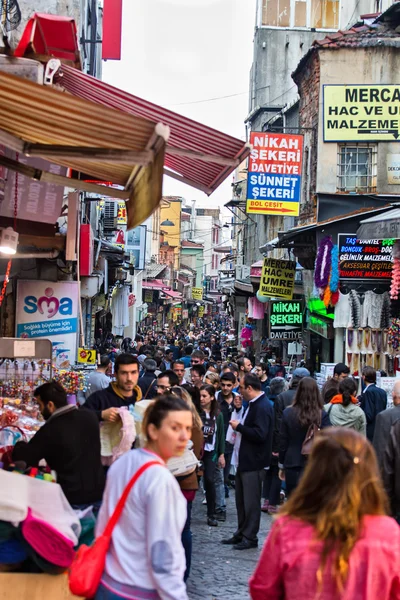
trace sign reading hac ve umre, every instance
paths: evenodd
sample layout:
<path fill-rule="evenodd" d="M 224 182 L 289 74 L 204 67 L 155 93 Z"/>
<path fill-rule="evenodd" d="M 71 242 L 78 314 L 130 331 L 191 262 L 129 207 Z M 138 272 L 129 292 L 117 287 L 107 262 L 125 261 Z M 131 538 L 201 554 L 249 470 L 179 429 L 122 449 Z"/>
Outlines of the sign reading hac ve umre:
<path fill-rule="evenodd" d="M 352 141 L 357 142 L 382 141 L 400 141 L 400 85 L 323 85 L 323 116 L 324 142 Z"/>
<path fill-rule="evenodd" d="M 273 340 L 287 340 L 291 341 L 300 339 L 303 331 L 303 305 L 301 301 L 273 301 L 270 303 L 269 326 L 269 338 Z"/>
<path fill-rule="evenodd" d="M 260 281 L 259 294 L 266 297 L 279 298 L 291 300 L 293 296 L 294 284 L 295 279 L 296 263 L 293 261 L 266 258 L 265 257 Z"/>

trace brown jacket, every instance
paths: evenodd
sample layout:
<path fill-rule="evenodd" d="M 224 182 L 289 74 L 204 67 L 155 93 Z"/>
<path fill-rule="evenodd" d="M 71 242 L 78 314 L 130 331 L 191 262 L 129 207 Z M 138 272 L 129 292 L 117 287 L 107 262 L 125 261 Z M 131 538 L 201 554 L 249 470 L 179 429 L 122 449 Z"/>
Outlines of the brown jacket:
<path fill-rule="evenodd" d="M 202 455 L 204 439 L 202 430 L 195 427 L 193 427 L 191 439 L 193 443 L 193 450 L 196 457 L 200 459 Z M 198 482 L 197 469 L 194 472 L 187 476 L 182 479 L 178 480 L 179 485 L 182 490 L 197 490 L 199 486 L 198 487 Z"/>

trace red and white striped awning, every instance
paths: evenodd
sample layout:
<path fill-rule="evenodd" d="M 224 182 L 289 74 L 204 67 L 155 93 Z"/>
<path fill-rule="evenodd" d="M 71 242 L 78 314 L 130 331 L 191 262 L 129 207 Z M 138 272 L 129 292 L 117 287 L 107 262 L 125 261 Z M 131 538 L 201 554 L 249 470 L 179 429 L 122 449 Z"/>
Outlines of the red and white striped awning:
<path fill-rule="evenodd" d="M 210 195 L 249 154 L 250 148 L 245 142 L 223 133 L 119 89 L 69 66 L 62 64 L 54 80 L 73 95 L 137 116 L 170 126 L 170 136 L 166 150 L 164 165 L 164 173 L 182 182 L 192 186 Z"/>

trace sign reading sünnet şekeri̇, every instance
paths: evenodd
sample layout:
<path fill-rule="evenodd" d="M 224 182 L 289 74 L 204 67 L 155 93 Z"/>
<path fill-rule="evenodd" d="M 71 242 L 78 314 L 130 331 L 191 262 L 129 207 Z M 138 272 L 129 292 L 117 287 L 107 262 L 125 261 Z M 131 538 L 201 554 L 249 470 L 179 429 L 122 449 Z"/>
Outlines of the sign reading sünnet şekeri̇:
<path fill-rule="evenodd" d="M 259 294 L 266 297 L 279 298 L 291 300 L 293 295 L 295 277 L 296 265 L 295 261 L 280 260 L 269 258 L 265 258 L 259 287 Z"/>
<path fill-rule="evenodd" d="M 279 134 L 268 132 L 253 132 L 249 135 L 252 148 L 249 160 L 248 171 L 246 213 L 253 214 L 298 216 L 300 203 L 303 141 L 303 135 Z"/>
<path fill-rule="evenodd" d="M 400 133 L 400 85 L 323 85 L 323 108 L 324 142 L 352 141 L 357 142 L 384 141 L 395 141 L 399 139 Z"/>

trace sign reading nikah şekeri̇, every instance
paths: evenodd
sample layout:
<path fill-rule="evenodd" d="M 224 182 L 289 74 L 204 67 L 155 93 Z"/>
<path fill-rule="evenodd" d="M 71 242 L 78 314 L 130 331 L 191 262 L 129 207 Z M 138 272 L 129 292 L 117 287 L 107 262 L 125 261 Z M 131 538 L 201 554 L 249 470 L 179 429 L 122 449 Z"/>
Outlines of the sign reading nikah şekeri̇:
<path fill-rule="evenodd" d="M 260 281 L 259 292 L 261 296 L 276 298 L 281 298 L 287 300 L 292 300 L 293 294 L 296 268 L 296 264 L 294 261 L 271 259 L 273 258 L 266 258 L 265 257 Z"/>
<path fill-rule="evenodd" d="M 399 140 L 400 132 L 400 85 L 323 85 L 323 120 L 324 142 L 352 141 L 357 142 L 384 141 L 394 141 Z"/>
<path fill-rule="evenodd" d="M 270 310 L 269 315 L 269 338 L 273 340 L 287 340 L 292 341 L 301 339 L 303 328 L 303 305 L 301 301 L 291 300 L 293 301 L 271 301 L 269 305 Z"/>
<path fill-rule="evenodd" d="M 250 142 L 252 146 L 248 168 L 246 213 L 253 214 L 298 216 L 301 193 L 302 158 L 303 150 L 303 135 L 282 134 L 267 132 L 251 132 L 250 137 Z"/>

